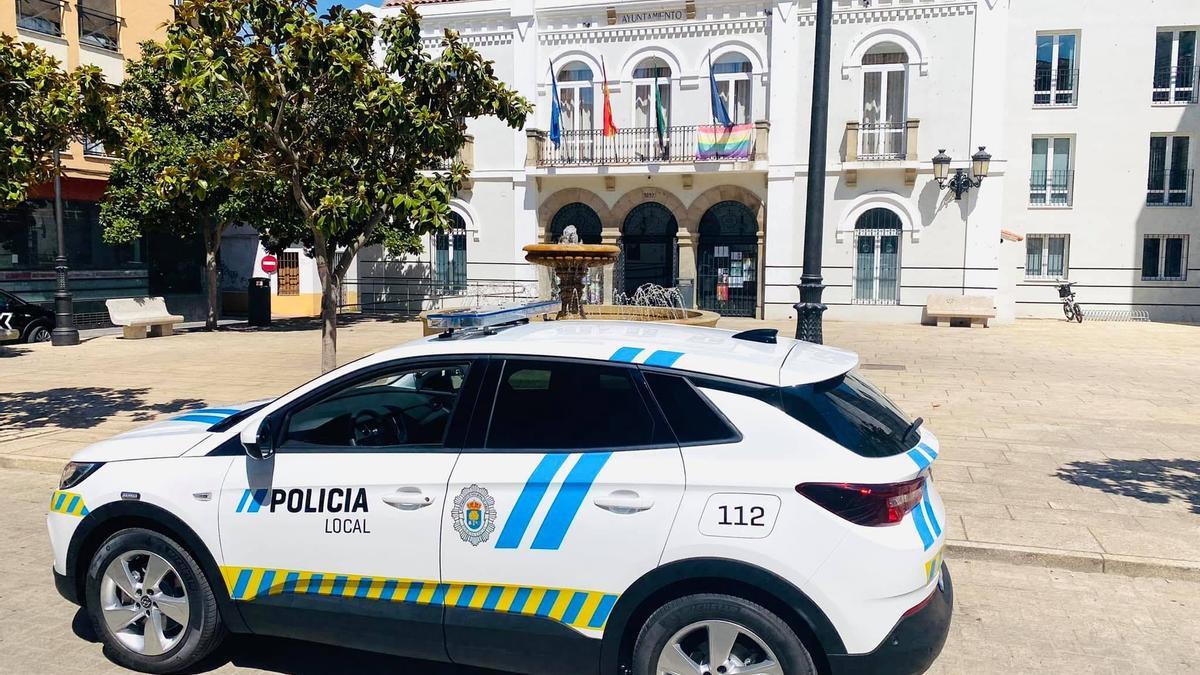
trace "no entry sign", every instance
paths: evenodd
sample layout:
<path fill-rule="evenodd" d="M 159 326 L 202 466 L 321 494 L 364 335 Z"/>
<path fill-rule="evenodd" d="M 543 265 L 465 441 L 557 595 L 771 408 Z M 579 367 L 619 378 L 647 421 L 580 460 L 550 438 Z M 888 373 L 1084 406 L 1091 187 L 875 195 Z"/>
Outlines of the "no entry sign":
<path fill-rule="evenodd" d="M 275 273 L 278 269 L 279 265 L 277 257 L 268 253 L 262 259 L 260 265 L 261 268 L 264 273 L 271 274 Z"/>

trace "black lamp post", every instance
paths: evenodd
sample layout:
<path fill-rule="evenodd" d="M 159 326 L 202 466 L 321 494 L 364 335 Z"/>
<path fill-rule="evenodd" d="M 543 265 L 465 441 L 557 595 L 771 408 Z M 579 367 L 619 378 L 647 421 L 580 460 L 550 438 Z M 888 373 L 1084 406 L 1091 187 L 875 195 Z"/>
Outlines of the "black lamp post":
<path fill-rule="evenodd" d="M 54 183 L 55 201 L 55 216 L 58 245 L 56 261 L 55 326 L 51 334 L 51 342 L 53 346 L 71 346 L 80 344 L 80 337 L 74 321 L 73 301 L 68 285 L 68 267 L 65 244 L 61 178 L 62 172 L 60 150 L 56 149 L 53 154 L 55 169 Z"/>
<path fill-rule="evenodd" d="M 823 343 L 822 316 L 827 307 L 822 302 L 823 289 L 822 262 L 827 147 L 828 141 L 828 113 L 832 11 L 832 0 L 817 0 L 814 65 L 807 186 L 803 263 L 803 270 L 799 287 L 800 302 L 794 305 L 797 315 L 796 338 L 818 344 Z"/>
<path fill-rule="evenodd" d="M 984 146 L 980 146 L 978 152 L 973 155 L 970 174 L 963 168 L 956 169 L 953 176 L 947 177 L 952 159 L 946 154 L 945 149 L 939 149 L 939 153 L 933 159 L 934 176 L 941 189 L 948 189 L 954 192 L 956 201 L 961 200 L 963 195 L 973 188 L 979 188 L 989 172 L 991 155 L 987 153 Z"/>

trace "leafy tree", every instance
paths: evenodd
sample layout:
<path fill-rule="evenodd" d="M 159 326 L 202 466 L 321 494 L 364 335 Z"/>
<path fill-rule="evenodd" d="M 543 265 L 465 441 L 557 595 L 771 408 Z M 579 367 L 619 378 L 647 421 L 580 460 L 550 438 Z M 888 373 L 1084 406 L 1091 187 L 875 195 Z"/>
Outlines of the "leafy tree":
<path fill-rule="evenodd" d="M 179 78 L 184 104 L 194 107 L 228 91 L 246 101 L 242 111 L 250 134 L 225 149 L 237 172 L 275 175 L 285 180 L 292 200 L 305 225 L 302 241 L 315 260 L 322 287 L 322 370 L 336 366 L 337 305 L 340 287 L 354 255 L 366 244 L 383 243 L 396 252 L 418 249 L 421 236 L 449 228 L 449 200 L 468 173 L 466 167 L 455 160 L 447 171 L 427 171 L 454 156 L 465 142 L 465 118 L 495 116 L 517 129 L 531 110 L 529 103 L 498 80 L 491 65 L 450 30 L 443 35 L 437 55 L 423 47 L 418 13 L 409 5 L 397 16 L 383 19 L 337 6 L 318 17 L 314 0 L 185 0 L 169 30 L 163 53 L 156 57 Z M 268 238 L 281 242 L 284 238 L 268 232 Z M 202 158 L 191 171 L 202 172 Z"/>
<path fill-rule="evenodd" d="M 151 231 L 188 239 L 199 235 L 204 243 L 207 284 L 207 329 L 217 328 L 219 283 L 218 254 L 223 233 L 234 223 L 247 222 L 281 234 L 300 225 L 283 182 L 274 177 L 231 170 L 228 154 L 244 141 L 247 131 L 239 108 L 244 102 L 234 90 L 221 90 L 190 107 L 183 108 L 177 99 L 178 83 L 158 57 L 162 48 L 153 42 L 142 43 L 143 60 L 130 64 L 120 92 L 120 111 L 128 121 L 130 138 L 118 149 L 122 159 L 113 167 L 101 215 L 106 243 L 128 243 Z"/>
<path fill-rule="evenodd" d="M 104 81 L 101 71 L 93 66 L 77 68 L 69 73 L 63 70 L 59 62 L 34 44 L 18 42 L 12 35 L 0 34 L 0 207 L 10 207 L 25 201 L 30 186 L 47 182 L 54 177 L 53 150 L 65 148 L 72 140 L 86 136 L 105 140 L 116 125 L 110 117 L 113 103 L 110 86 Z"/>

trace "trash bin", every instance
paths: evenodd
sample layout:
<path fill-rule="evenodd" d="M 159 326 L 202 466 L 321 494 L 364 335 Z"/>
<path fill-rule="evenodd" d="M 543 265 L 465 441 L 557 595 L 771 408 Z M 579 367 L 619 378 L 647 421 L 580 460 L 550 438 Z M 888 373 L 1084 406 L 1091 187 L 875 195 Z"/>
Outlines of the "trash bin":
<path fill-rule="evenodd" d="M 248 293 L 248 323 L 252 326 L 269 326 L 271 322 L 271 291 L 269 278 L 255 278 L 250 279 Z"/>

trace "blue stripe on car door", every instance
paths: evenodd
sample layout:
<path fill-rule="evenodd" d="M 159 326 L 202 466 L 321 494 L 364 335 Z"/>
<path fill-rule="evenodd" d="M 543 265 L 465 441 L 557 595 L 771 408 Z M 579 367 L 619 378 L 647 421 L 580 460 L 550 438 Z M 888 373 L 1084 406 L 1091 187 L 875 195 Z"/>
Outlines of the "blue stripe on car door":
<path fill-rule="evenodd" d="M 532 472 L 519 496 L 507 521 L 496 543 L 496 549 L 517 549 L 527 529 L 552 480 L 567 458 L 567 454 L 546 454 Z"/>
<path fill-rule="evenodd" d="M 583 454 L 571 470 L 555 498 L 531 546 L 535 550 L 557 550 L 561 545 L 583 501 L 600 471 L 612 455 L 612 452 Z"/>

